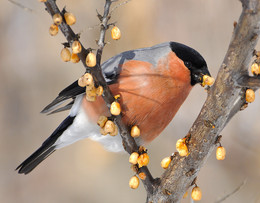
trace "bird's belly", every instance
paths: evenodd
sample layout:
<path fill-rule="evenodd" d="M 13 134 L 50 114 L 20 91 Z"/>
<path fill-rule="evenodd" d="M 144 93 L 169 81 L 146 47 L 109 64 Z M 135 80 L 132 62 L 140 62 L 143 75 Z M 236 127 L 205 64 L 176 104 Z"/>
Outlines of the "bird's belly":
<path fill-rule="evenodd" d="M 54 145 L 57 146 L 54 148 L 58 149 L 64 147 L 82 139 L 87 138 L 89 138 L 100 143 L 104 146 L 104 148 L 110 151 L 115 152 L 124 151 L 122 144 L 122 141 L 120 136 L 118 135 L 114 137 L 108 136 L 104 136 L 100 134 L 100 129 L 98 125 L 91 119 L 90 118 L 83 109 L 84 108 L 80 108 L 78 113 L 73 122 L 71 126 L 69 126 L 57 140 Z M 84 98 L 83 101 L 85 100 Z"/>

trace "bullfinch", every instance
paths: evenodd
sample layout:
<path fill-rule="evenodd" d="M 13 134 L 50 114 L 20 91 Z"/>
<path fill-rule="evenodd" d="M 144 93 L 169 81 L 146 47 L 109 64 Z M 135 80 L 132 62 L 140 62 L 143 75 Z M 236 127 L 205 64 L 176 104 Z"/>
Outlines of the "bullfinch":
<path fill-rule="evenodd" d="M 185 45 L 175 42 L 166 42 L 150 47 L 123 52 L 111 58 L 102 64 L 102 69 L 103 75 L 113 94 L 115 95 L 120 94 L 120 103 L 122 108 L 123 122 L 128 126 L 137 125 L 141 131 L 141 136 L 135 139 L 139 145 L 148 143 L 158 136 L 171 121 L 195 84 L 202 83 L 202 78 L 204 74 L 210 76 L 207 65 L 203 57 L 195 50 Z M 18 173 L 27 174 L 31 171 L 46 158 L 56 150 L 88 137 L 93 140 L 100 142 L 107 150 L 115 152 L 123 151 L 122 139 L 119 134 L 115 136 L 105 136 L 100 134 L 100 127 L 96 124 L 99 116 L 104 115 L 109 117 L 110 113 L 102 97 L 98 97 L 95 102 L 90 102 L 85 99 L 85 87 L 80 87 L 77 81 L 72 84 L 60 92 L 58 96 L 47 106 L 43 109 L 42 113 L 54 113 L 70 109 L 69 115 L 43 143 L 36 151 L 17 167 Z M 68 104 L 61 107 L 59 106 L 66 100 L 72 100 Z"/>

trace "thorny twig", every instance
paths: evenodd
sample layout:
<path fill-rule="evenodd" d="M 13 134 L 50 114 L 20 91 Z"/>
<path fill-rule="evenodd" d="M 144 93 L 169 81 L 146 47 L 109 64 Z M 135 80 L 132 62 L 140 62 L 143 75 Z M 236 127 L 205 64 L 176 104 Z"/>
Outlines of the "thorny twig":
<path fill-rule="evenodd" d="M 87 67 L 85 63 L 85 59 L 87 55 L 91 49 L 85 49 L 82 44 L 82 51 L 78 55 L 83 64 L 86 69 L 86 71 L 91 73 L 94 78 L 96 83 L 102 86 L 104 90 L 102 96 L 108 108 L 114 100 L 113 94 L 111 92 L 102 74 L 101 64 L 101 60 L 103 49 L 105 45 L 105 37 L 106 31 L 109 27 L 108 22 L 110 18 L 109 12 L 111 4 L 115 1 L 110 0 L 106 0 L 104 8 L 104 12 L 103 17 L 99 14 L 101 22 L 101 26 L 100 37 L 98 41 L 97 60 L 97 65 L 92 68 Z M 130 154 L 135 151 L 137 152 L 139 148 L 134 139 L 130 134 L 127 126 L 123 123 L 121 114 L 120 116 L 115 116 L 114 122 L 116 123 L 118 127 L 123 141 L 123 145 L 126 151 Z M 138 172 L 143 172 L 146 174 L 146 178 L 143 182 L 146 189 L 148 193 L 152 193 L 155 186 L 154 187 L 155 182 L 152 176 L 147 167 L 141 167 Z M 77 36 L 73 31 L 70 26 L 63 22 L 58 26 L 66 38 L 70 45 Z M 55 0 L 48 0 L 45 4 L 47 10 L 52 17 L 56 13 L 61 13 L 57 5 Z"/>

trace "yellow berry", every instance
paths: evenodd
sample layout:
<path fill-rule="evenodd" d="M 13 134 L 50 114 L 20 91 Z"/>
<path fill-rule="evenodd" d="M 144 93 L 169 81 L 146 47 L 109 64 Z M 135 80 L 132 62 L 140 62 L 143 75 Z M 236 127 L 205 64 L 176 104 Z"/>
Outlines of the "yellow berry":
<path fill-rule="evenodd" d="M 81 60 L 80 59 L 77 54 L 73 53 L 71 55 L 71 62 L 73 63 L 77 63 Z"/>
<path fill-rule="evenodd" d="M 119 28 L 115 26 L 114 26 L 111 31 L 111 36 L 113 40 L 119 40 L 121 36 L 121 32 Z"/>
<path fill-rule="evenodd" d="M 115 100 L 121 99 L 120 98 L 120 94 L 118 94 L 114 96 Z"/>
<path fill-rule="evenodd" d="M 219 146 L 216 151 L 216 159 L 219 160 L 224 160 L 226 155 L 226 151 L 224 147 L 220 146 Z"/>
<path fill-rule="evenodd" d="M 179 139 L 176 143 L 176 148 L 179 153 L 180 156 L 186 156 L 190 153 L 188 153 L 188 148 L 185 142 L 185 139 Z"/>
<path fill-rule="evenodd" d="M 62 22 L 62 16 L 58 13 L 57 13 L 53 15 L 53 21 L 56 25 L 60 25 Z"/>
<path fill-rule="evenodd" d="M 260 73 L 260 68 L 258 64 L 257 63 L 253 63 L 251 67 L 251 72 L 255 75 L 259 75 Z"/>
<path fill-rule="evenodd" d="M 89 85 L 87 85 L 86 88 L 86 97 L 87 101 L 94 102 L 92 101 L 96 101 L 96 88 L 94 86 L 90 89 L 89 87 L 88 89 Z"/>
<path fill-rule="evenodd" d="M 137 160 L 138 166 L 140 168 L 144 166 L 147 166 L 149 162 L 149 157 L 147 153 L 144 153 L 140 155 Z"/>
<path fill-rule="evenodd" d="M 107 135 L 109 133 L 105 132 L 104 128 L 100 128 L 100 133 L 103 135 Z"/>
<path fill-rule="evenodd" d="M 85 73 L 83 76 L 84 80 L 86 85 L 92 86 L 94 83 L 94 81 L 92 75 L 89 73 Z"/>
<path fill-rule="evenodd" d="M 57 34 L 59 30 L 57 25 L 53 24 L 52 24 L 49 29 L 49 32 L 51 36 L 53 36 L 57 35 Z"/>
<path fill-rule="evenodd" d="M 183 200 L 184 199 L 188 196 L 188 192 L 187 190 L 183 196 Z"/>
<path fill-rule="evenodd" d="M 116 136 L 118 133 L 118 128 L 116 124 L 115 126 L 115 130 L 113 132 L 109 133 L 111 137 L 112 136 Z"/>
<path fill-rule="evenodd" d="M 110 109 L 110 111 L 112 115 L 119 115 L 121 112 L 121 107 L 119 103 L 115 101 L 111 104 Z"/>
<path fill-rule="evenodd" d="M 204 75 L 203 78 L 202 86 L 208 85 L 209 86 L 213 85 L 215 81 L 215 79 L 214 78 L 207 75 Z"/>
<path fill-rule="evenodd" d="M 169 165 L 171 162 L 171 157 L 168 157 L 164 158 L 161 162 L 161 167 L 165 169 L 167 169 Z"/>
<path fill-rule="evenodd" d="M 136 163 L 137 165 L 137 160 L 139 156 L 140 155 L 136 152 L 134 152 L 130 155 L 129 160 L 130 163 L 135 165 Z"/>
<path fill-rule="evenodd" d="M 87 55 L 86 60 L 86 65 L 89 67 L 94 67 L 96 64 L 96 55 L 93 53 L 91 52 Z"/>
<path fill-rule="evenodd" d="M 65 20 L 68 25 L 72 25 L 76 23 L 76 16 L 75 18 L 74 14 L 68 12 L 67 11 L 64 15 Z"/>
<path fill-rule="evenodd" d="M 129 180 L 129 184 L 130 188 L 134 189 L 138 188 L 139 184 L 139 178 L 137 176 L 134 176 Z"/>
<path fill-rule="evenodd" d="M 115 130 L 115 125 L 113 121 L 109 120 L 105 123 L 104 130 L 105 132 L 109 133 L 113 133 Z"/>
<path fill-rule="evenodd" d="M 89 73 L 85 73 L 80 79 L 79 77 L 78 84 L 79 86 L 83 87 L 87 86 L 86 92 L 87 91 L 89 91 L 93 89 L 94 87 L 94 80 L 91 74 Z"/>
<path fill-rule="evenodd" d="M 140 179 L 145 180 L 146 178 L 146 174 L 143 172 L 142 172 L 138 174 Z"/>
<path fill-rule="evenodd" d="M 198 201 L 201 200 L 202 196 L 202 194 L 201 189 L 197 186 L 193 188 L 192 191 L 191 196 L 194 201 Z"/>
<path fill-rule="evenodd" d="M 73 53 L 77 54 L 81 52 L 82 48 L 82 47 L 79 41 L 77 41 L 77 40 L 73 42 L 71 46 L 72 50 Z"/>
<path fill-rule="evenodd" d="M 98 119 L 97 123 L 102 129 L 104 127 L 106 122 L 107 122 L 108 118 L 105 116 L 100 116 Z"/>
<path fill-rule="evenodd" d="M 132 137 L 136 137 L 140 136 L 140 130 L 138 126 L 135 125 L 131 128 L 131 132 L 130 133 Z"/>
<path fill-rule="evenodd" d="M 103 93 L 103 88 L 104 87 L 100 86 L 96 89 L 96 92 L 97 96 L 101 96 Z"/>
<path fill-rule="evenodd" d="M 96 101 L 96 95 L 94 95 L 90 92 L 86 92 L 86 100 L 90 102 L 92 102 Z"/>
<path fill-rule="evenodd" d="M 81 76 L 78 80 L 78 85 L 81 87 L 85 87 L 86 86 L 83 75 L 82 78 Z"/>
<path fill-rule="evenodd" d="M 255 99 L 255 94 L 254 90 L 250 89 L 247 89 L 246 92 L 246 101 L 250 103 L 254 101 Z"/>
<path fill-rule="evenodd" d="M 71 57 L 71 54 L 68 48 L 64 48 L 61 50 L 61 54 L 59 55 L 61 55 L 61 59 L 65 62 L 66 62 L 70 61 Z"/>
<path fill-rule="evenodd" d="M 41 2 L 46 2 L 48 0 L 38 0 Z"/>

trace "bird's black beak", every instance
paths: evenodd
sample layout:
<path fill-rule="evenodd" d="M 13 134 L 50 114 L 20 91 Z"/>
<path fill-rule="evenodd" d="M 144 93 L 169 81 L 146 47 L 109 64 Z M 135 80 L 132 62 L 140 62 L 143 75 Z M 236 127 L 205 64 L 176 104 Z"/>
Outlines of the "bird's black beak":
<path fill-rule="evenodd" d="M 192 69 L 191 72 L 191 85 L 194 85 L 198 83 L 202 86 L 204 87 L 205 85 L 204 81 L 203 76 L 206 76 L 204 75 L 211 77 L 211 75 L 209 71 L 207 66 L 203 66 L 203 67 L 199 69 L 195 68 L 197 69 Z"/>

